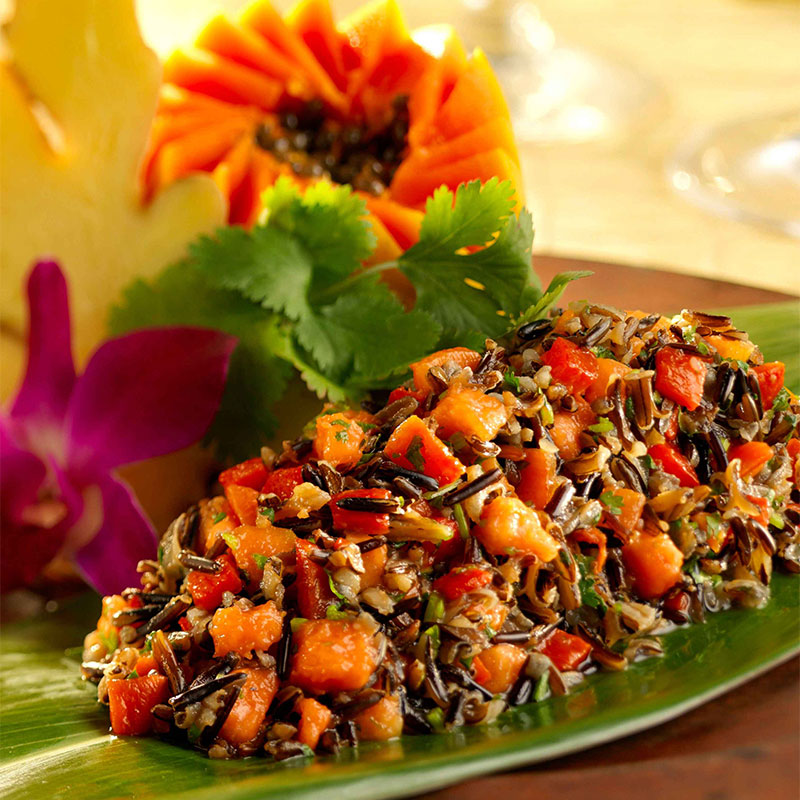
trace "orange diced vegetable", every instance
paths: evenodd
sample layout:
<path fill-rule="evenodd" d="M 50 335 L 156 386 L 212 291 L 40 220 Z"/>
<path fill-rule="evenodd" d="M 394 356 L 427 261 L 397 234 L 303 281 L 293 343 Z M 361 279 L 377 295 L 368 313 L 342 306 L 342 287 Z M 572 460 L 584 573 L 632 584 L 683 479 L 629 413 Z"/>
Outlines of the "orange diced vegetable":
<path fill-rule="evenodd" d="M 139 677 L 148 675 L 151 671 L 159 672 L 158 664 L 155 658 L 150 654 L 142 654 L 137 659 L 135 667 L 135 671 Z"/>
<path fill-rule="evenodd" d="M 655 388 L 663 396 L 683 406 L 690 411 L 695 410 L 699 405 L 702 399 L 707 368 L 705 363 L 699 356 L 690 354 L 675 348 L 665 347 L 657 351 L 655 360 L 656 366 Z"/>
<path fill-rule="evenodd" d="M 517 495 L 526 503 L 532 504 L 536 509 L 543 510 L 554 493 L 556 486 L 557 461 L 554 453 L 539 449 L 525 449 L 524 454 L 524 463 L 520 464 L 520 481 L 516 488 Z"/>
<path fill-rule="evenodd" d="M 359 731 L 359 739 L 366 741 L 382 741 L 395 738 L 401 735 L 403 728 L 403 719 L 400 709 L 398 698 L 393 695 L 386 695 L 373 705 L 356 714 L 353 719 Z"/>
<path fill-rule="evenodd" d="M 393 461 L 404 467 L 421 472 L 437 480 L 441 486 L 449 484 L 465 472 L 465 467 L 450 451 L 444 442 L 434 435 L 419 416 L 412 415 L 394 430 L 384 448 L 385 454 Z"/>
<path fill-rule="evenodd" d="M 583 542 L 594 545 L 598 548 L 598 553 L 593 568 L 594 574 L 599 574 L 602 570 L 605 564 L 607 557 L 607 540 L 605 534 L 598 529 L 594 528 L 583 528 L 577 529 L 570 534 L 570 538 L 580 542 Z"/>
<path fill-rule="evenodd" d="M 544 530 L 536 512 L 527 507 L 519 498 L 511 496 L 502 496 L 496 498 L 484 508 L 480 524 L 474 527 L 475 535 L 488 552 L 494 555 L 535 555 L 543 561 L 551 561 L 558 554 L 558 545 L 551 535 Z"/>
<path fill-rule="evenodd" d="M 232 530 L 239 522 L 232 513 L 227 499 L 221 495 L 207 500 L 200 501 L 200 512 L 199 537 L 205 550 L 208 550 L 215 541 L 221 534 Z"/>
<path fill-rule="evenodd" d="M 225 487 L 225 495 L 233 511 L 243 525 L 255 525 L 258 514 L 258 491 L 248 487 L 235 484 L 230 484 Z"/>
<path fill-rule="evenodd" d="M 667 534 L 662 532 L 655 535 L 644 532 L 636 532 L 622 548 L 622 555 L 624 563 L 633 580 L 633 587 L 636 593 L 644 599 L 654 599 L 663 595 L 680 580 L 683 561 L 683 555 Z"/>
<path fill-rule="evenodd" d="M 322 734 L 329 725 L 332 717 L 332 712 L 328 708 L 312 698 L 304 698 L 298 702 L 296 707 L 300 714 L 297 736 L 298 741 L 312 749 L 316 749 L 319 739 Z"/>
<path fill-rule="evenodd" d="M 428 377 L 428 373 L 432 368 L 452 364 L 459 368 L 469 367 L 474 370 L 480 361 L 481 354 L 468 348 L 462 347 L 455 347 L 436 352 L 410 365 L 412 371 L 415 387 L 426 394 L 434 391 L 435 387 Z"/>
<path fill-rule="evenodd" d="M 785 365 L 780 361 L 766 363 L 752 368 L 758 380 L 761 397 L 762 405 L 765 411 L 771 409 L 778 394 L 784 385 L 785 375 Z"/>
<path fill-rule="evenodd" d="M 378 653 L 372 631 L 360 622 L 352 620 L 334 620 L 321 619 L 307 621 L 295 633 L 296 650 L 292 662 L 290 682 L 305 690 L 315 694 L 340 691 L 353 691 L 363 687 L 378 665 Z"/>
<path fill-rule="evenodd" d="M 585 397 L 589 404 L 602 397 L 606 397 L 609 391 L 618 378 L 621 379 L 632 369 L 626 365 L 613 359 L 603 358 L 597 358 L 597 376 L 585 391 Z"/>
<path fill-rule="evenodd" d="M 236 542 L 235 546 L 230 546 L 238 568 L 246 572 L 251 581 L 259 579 L 263 572 L 263 566 L 259 565 L 257 557 L 269 557 L 293 551 L 295 547 L 295 536 L 291 530 L 274 526 L 267 522 L 264 526 L 243 525 L 236 528 L 230 535 Z"/>
<path fill-rule="evenodd" d="M 632 531 L 636 529 L 641 518 L 647 498 L 641 493 L 630 489 L 617 487 L 613 489 L 613 494 L 618 497 L 622 498 L 622 503 L 619 510 L 619 514 L 615 514 L 615 521 L 624 529 L 628 531 Z"/>
<path fill-rule="evenodd" d="M 217 609 L 209 626 L 209 630 L 215 646 L 215 656 L 219 658 L 230 652 L 235 652 L 248 658 L 254 649 L 265 651 L 280 639 L 282 634 L 282 624 L 284 613 L 279 611 L 273 600 L 242 612 L 238 605 Z"/>
<path fill-rule="evenodd" d="M 590 644 L 579 637 L 556 629 L 539 648 L 553 663 L 556 668 L 562 671 L 577 669 L 587 657 L 592 649 Z"/>
<path fill-rule="evenodd" d="M 244 672 L 247 677 L 234 704 L 219 733 L 221 738 L 233 744 L 240 744 L 250 741 L 257 736 L 278 688 L 278 680 L 275 670 L 261 667 L 253 668 L 240 668 L 235 672 Z"/>
<path fill-rule="evenodd" d="M 732 338 L 728 338 L 720 334 L 713 334 L 704 337 L 705 342 L 714 347 L 722 358 L 747 362 L 754 348 L 754 344 L 748 341 Z"/>
<path fill-rule="evenodd" d="M 431 415 L 440 427 L 437 433 L 440 437 L 446 439 L 458 432 L 462 433 L 466 438 L 475 437 L 483 441 L 492 441 L 508 420 L 508 412 L 502 401 L 485 393 L 478 388 L 453 386 L 447 390 L 437 403 Z"/>
<path fill-rule="evenodd" d="M 582 398 L 576 396 L 577 407 L 574 412 L 559 411 L 555 413 L 553 425 L 549 430 L 552 438 L 559 450 L 559 454 L 566 460 L 571 460 L 577 457 L 581 451 L 579 437 L 596 419 L 596 415 L 589 404 Z"/>
<path fill-rule="evenodd" d="M 773 451 L 771 447 L 764 442 L 752 441 L 730 446 L 727 454 L 729 461 L 735 459 L 739 459 L 741 463 L 740 474 L 744 477 L 753 477 L 758 474 L 773 456 Z"/>
<path fill-rule="evenodd" d="M 374 426 L 371 415 L 361 412 L 346 411 L 341 413 L 321 414 L 316 421 L 316 431 L 313 448 L 315 457 L 329 462 L 339 468 L 346 468 L 355 465 L 361 457 L 363 445 L 370 427 Z"/>
<path fill-rule="evenodd" d="M 158 674 L 151 674 L 135 678 L 112 680 L 108 682 L 108 696 L 112 731 L 117 735 L 141 736 L 149 732 L 152 725 L 151 708 L 166 701 L 169 695 L 169 685 L 166 677 Z"/>
<path fill-rule="evenodd" d="M 478 661 L 480 665 L 476 670 L 476 680 L 492 693 L 496 694 L 508 691 L 516 682 L 528 656 L 527 652 L 520 647 L 505 643 L 491 646 L 474 658 L 473 665 Z"/>
<path fill-rule="evenodd" d="M 585 391 L 598 377 L 599 372 L 597 358 L 588 350 L 580 347 L 568 339 L 560 337 L 555 339 L 554 343 L 542 356 L 543 363 L 551 368 L 551 373 L 554 381 L 564 385 L 573 394 L 579 394 Z"/>

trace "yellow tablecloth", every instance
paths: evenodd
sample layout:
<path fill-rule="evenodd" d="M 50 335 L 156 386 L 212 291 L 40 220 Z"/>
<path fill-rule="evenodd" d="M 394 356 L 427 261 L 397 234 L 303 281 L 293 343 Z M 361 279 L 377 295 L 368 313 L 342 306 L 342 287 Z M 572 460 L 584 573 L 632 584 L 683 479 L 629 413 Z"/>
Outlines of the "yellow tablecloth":
<path fill-rule="evenodd" d="M 710 216 L 673 194 L 664 175 L 665 160 L 693 129 L 755 114 L 784 110 L 800 102 L 800 3 L 759 0 L 539 0 L 538 7 L 561 40 L 621 59 L 653 78 L 664 89 L 666 101 L 631 138 L 615 143 L 521 148 L 528 200 L 535 214 L 537 251 L 653 266 L 800 293 L 800 244 L 795 240 L 751 226 Z M 147 40 L 161 53 L 190 35 L 215 8 L 238 8 L 242 0 L 138 0 L 141 20 Z M 454 0 L 400 0 L 411 25 L 459 20 L 459 4 Z M 343 14 L 360 4 L 354 0 L 333 0 L 337 13 Z M 288 7 L 291 2 L 276 0 L 277 7 Z"/>

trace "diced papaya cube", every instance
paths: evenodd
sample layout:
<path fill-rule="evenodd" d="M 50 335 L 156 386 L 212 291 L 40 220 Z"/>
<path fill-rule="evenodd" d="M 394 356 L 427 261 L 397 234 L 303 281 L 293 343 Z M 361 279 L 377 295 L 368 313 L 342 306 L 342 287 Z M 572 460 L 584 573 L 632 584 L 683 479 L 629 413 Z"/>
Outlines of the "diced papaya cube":
<path fill-rule="evenodd" d="M 356 714 L 353 719 L 358 729 L 360 740 L 369 741 L 382 741 L 395 738 L 401 735 L 403 728 L 403 718 L 400 710 L 398 698 L 393 695 L 386 695 L 373 705 Z"/>
<path fill-rule="evenodd" d="M 722 358 L 747 362 L 754 349 L 755 345 L 752 342 L 735 338 L 729 338 L 720 334 L 713 334 L 704 337 L 706 343 L 714 347 Z"/>
<path fill-rule="evenodd" d="M 257 557 L 269 557 L 293 551 L 295 547 L 295 536 L 291 530 L 277 527 L 268 523 L 262 526 L 243 525 L 238 527 L 230 534 L 236 540 L 236 545 L 231 544 L 231 550 L 239 568 L 247 573 L 248 577 L 252 580 L 259 580 L 263 571 L 263 565 L 259 565 Z"/>
<path fill-rule="evenodd" d="M 516 488 L 517 495 L 526 503 L 532 504 L 536 509 L 543 510 L 554 493 L 556 485 L 557 462 L 555 454 L 541 449 L 525 449 L 524 454 L 524 461 L 518 465 L 520 469 L 520 481 Z"/>
<path fill-rule="evenodd" d="M 646 502 L 646 498 L 642 493 L 626 488 L 613 488 L 613 494 L 622 498 L 622 503 L 619 510 L 619 514 L 615 515 L 617 523 L 626 530 L 631 531 L 636 530 Z"/>
<path fill-rule="evenodd" d="M 560 411 L 555 413 L 553 425 L 549 429 L 551 437 L 558 448 L 560 456 L 568 461 L 577 457 L 580 453 L 580 445 L 579 436 L 596 420 L 596 416 L 589 404 L 580 397 L 576 397 L 577 409 L 573 412 Z"/>
<path fill-rule="evenodd" d="M 266 603 L 243 611 L 236 605 L 217 609 L 209 626 L 209 631 L 214 642 L 216 657 L 221 657 L 230 652 L 235 652 L 247 658 L 254 649 L 265 651 L 281 638 L 284 613 L 279 610 L 272 600 Z"/>
<path fill-rule="evenodd" d="M 555 558 L 558 552 L 558 545 L 551 535 L 544 530 L 536 512 L 528 507 L 519 498 L 511 496 L 502 496 L 494 499 L 484 508 L 479 525 L 475 526 L 474 531 L 481 544 L 493 555 L 533 555 L 546 562 Z"/>
<path fill-rule="evenodd" d="M 312 698 L 304 698 L 297 703 L 296 709 L 300 714 L 297 736 L 298 741 L 313 750 L 316 749 L 320 737 L 330 723 L 333 713 L 325 706 Z"/>
<path fill-rule="evenodd" d="M 447 390 L 437 403 L 430 416 L 439 424 L 439 436 L 446 439 L 458 432 L 462 433 L 466 438 L 475 437 L 483 441 L 492 441 L 508 420 L 508 412 L 502 401 L 495 397 L 491 397 L 478 388 L 453 386 Z"/>
<path fill-rule="evenodd" d="M 587 388 L 584 395 L 586 400 L 590 403 L 601 397 L 606 397 L 609 391 L 616 380 L 624 377 L 627 373 L 631 371 L 630 367 L 616 360 L 607 358 L 597 358 L 597 376 Z"/>
<path fill-rule="evenodd" d="M 419 471 L 437 480 L 441 486 L 449 484 L 465 472 L 465 467 L 450 451 L 445 443 L 435 436 L 418 416 L 412 415 L 394 430 L 385 446 L 384 451 L 388 458 L 402 466 L 412 470 Z"/>
<path fill-rule="evenodd" d="M 257 736 L 278 688 L 278 680 L 275 670 L 261 667 L 255 668 L 237 668 L 235 672 L 244 672 L 247 677 L 234 704 L 219 733 L 221 738 L 233 744 L 240 744 L 250 741 Z"/>
<path fill-rule="evenodd" d="M 622 555 L 624 563 L 633 580 L 633 587 L 636 593 L 644 599 L 654 599 L 663 595 L 680 580 L 683 561 L 683 555 L 666 533 L 650 534 L 646 532 L 636 532 L 622 548 Z"/>
<path fill-rule="evenodd" d="M 345 411 L 331 414 L 321 414 L 316 421 L 316 433 L 313 446 L 314 455 L 321 460 L 325 460 L 339 468 L 346 468 L 355 465 L 361 457 L 363 445 L 368 431 L 374 426 L 371 415 L 364 412 Z"/>
<path fill-rule="evenodd" d="M 108 695 L 112 730 L 117 735 L 141 736 L 149 732 L 152 725 L 151 708 L 166 701 L 169 695 L 169 685 L 166 677 L 158 674 L 152 674 L 134 678 L 108 681 Z"/>
<path fill-rule="evenodd" d="M 293 657 L 290 682 L 313 694 L 329 692 L 358 690 L 364 686 L 378 665 L 378 651 L 372 631 L 360 622 L 353 620 L 334 620 L 321 619 L 308 621 L 299 628 L 294 637 L 297 649 Z"/>
<path fill-rule="evenodd" d="M 239 520 L 233 515 L 227 499 L 223 496 L 218 496 L 207 500 L 202 500 L 199 505 L 200 511 L 199 536 L 204 550 L 208 550 L 218 537 L 222 534 L 230 531 L 239 524 Z"/>
<path fill-rule="evenodd" d="M 388 556 L 388 546 L 385 544 L 361 554 L 362 561 L 365 571 L 361 575 L 360 585 L 362 590 L 369 587 L 376 586 L 381 584 Z M 348 534 L 347 539 L 358 543 L 372 538 L 366 534 Z"/>
<path fill-rule="evenodd" d="M 255 525 L 258 514 L 258 491 L 248 487 L 235 484 L 229 484 L 225 489 L 225 495 L 233 511 L 243 525 Z"/>
<path fill-rule="evenodd" d="M 476 671 L 476 680 L 487 689 L 494 694 L 506 692 L 515 684 L 528 657 L 527 652 L 519 646 L 504 643 L 492 646 L 481 652 L 473 661 L 480 661 L 480 667 Z"/>
<path fill-rule="evenodd" d="M 480 361 L 482 354 L 465 347 L 455 347 L 436 352 L 410 365 L 417 390 L 427 393 L 434 391 L 435 387 L 428 376 L 429 370 L 435 367 L 440 367 L 450 364 L 462 369 L 468 367 L 474 370 Z"/>

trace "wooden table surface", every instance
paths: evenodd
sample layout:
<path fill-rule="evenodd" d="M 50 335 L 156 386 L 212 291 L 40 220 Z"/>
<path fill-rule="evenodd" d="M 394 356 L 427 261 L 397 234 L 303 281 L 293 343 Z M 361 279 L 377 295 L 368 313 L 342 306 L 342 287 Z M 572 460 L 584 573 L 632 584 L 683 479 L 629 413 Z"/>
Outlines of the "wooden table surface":
<path fill-rule="evenodd" d="M 755 800 L 795 800 L 800 794 L 800 659 L 796 658 L 677 719 L 649 730 L 587 751 L 522 770 L 476 779 L 417 799 L 424 800 L 484 800 L 491 798 L 554 800 L 642 800 Z"/>

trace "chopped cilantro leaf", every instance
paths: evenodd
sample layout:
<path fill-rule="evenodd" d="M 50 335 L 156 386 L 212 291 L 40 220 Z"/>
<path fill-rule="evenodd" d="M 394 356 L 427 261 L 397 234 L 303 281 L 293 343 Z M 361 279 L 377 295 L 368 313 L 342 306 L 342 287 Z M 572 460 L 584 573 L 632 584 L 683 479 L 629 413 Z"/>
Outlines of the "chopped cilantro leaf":
<path fill-rule="evenodd" d="M 609 512 L 614 515 L 620 515 L 624 504 L 624 497 L 614 494 L 613 490 L 607 490 L 601 494 L 599 498 L 602 504 L 605 505 Z"/>
<path fill-rule="evenodd" d="M 510 390 L 518 394 L 520 391 L 520 386 L 519 379 L 513 371 L 509 369 L 505 372 L 504 379 L 504 385 Z"/>
<path fill-rule="evenodd" d="M 603 346 L 598 345 L 591 348 L 592 353 L 598 358 L 615 359 L 614 353 L 609 349 Z"/>
<path fill-rule="evenodd" d="M 274 522 L 275 516 L 275 509 L 268 507 L 261 507 L 258 512 L 260 516 L 266 517 L 270 522 Z"/>
<path fill-rule="evenodd" d="M 597 434 L 604 434 L 616 429 L 614 425 L 607 417 L 601 417 L 597 423 L 588 426 L 588 430 Z"/>
<path fill-rule="evenodd" d="M 253 554 L 253 559 L 258 569 L 264 571 L 265 566 L 269 559 L 269 557 L 259 553 Z"/>

